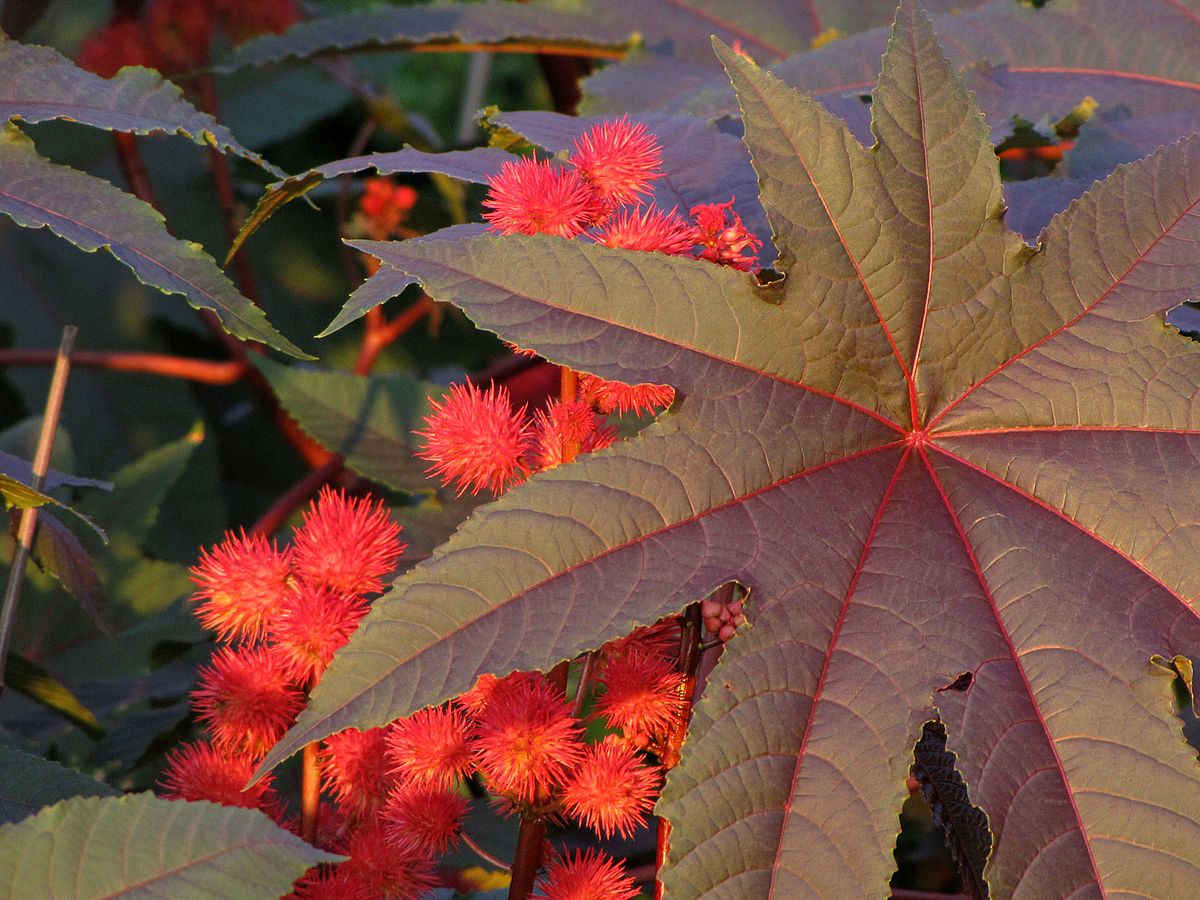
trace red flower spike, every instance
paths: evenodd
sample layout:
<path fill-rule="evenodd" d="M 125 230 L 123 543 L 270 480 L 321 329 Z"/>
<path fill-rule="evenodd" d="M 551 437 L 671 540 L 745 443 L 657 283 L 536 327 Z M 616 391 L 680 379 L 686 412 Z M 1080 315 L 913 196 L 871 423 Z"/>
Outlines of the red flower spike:
<path fill-rule="evenodd" d="M 386 239 L 393 234 L 407 218 L 418 197 L 416 190 L 409 186 L 396 184 L 388 177 L 374 177 L 366 180 L 364 184 L 364 192 L 359 204 L 362 211 L 369 223 L 368 231 L 371 237 L 378 239 Z"/>
<path fill-rule="evenodd" d="M 342 887 L 355 892 L 345 895 L 368 900 L 383 898 L 390 900 L 416 900 L 438 885 L 432 858 L 413 841 L 397 843 L 388 840 L 382 827 L 375 823 L 365 823 L 360 827 L 353 830 L 338 850 L 350 858 L 337 866 L 336 879 Z"/>
<path fill-rule="evenodd" d="M 315 681 L 328 665 L 337 650 L 345 644 L 369 608 L 362 598 L 338 593 L 323 585 L 302 582 L 287 598 L 278 615 L 269 625 L 268 642 L 282 658 L 291 677 L 300 684 L 306 685 Z"/>
<path fill-rule="evenodd" d="M 532 803 L 539 795 L 564 783 L 574 768 L 583 759 L 582 729 L 562 694 L 540 679 L 522 682 L 516 689 L 496 692 L 480 716 L 475 730 L 473 750 L 476 763 L 494 791 L 507 795 L 519 803 Z"/>
<path fill-rule="evenodd" d="M 710 204 L 693 207 L 690 212 L 696 224 L 694 243 L 703 245 L 703 250 L 697 255 L 701 258 L 748 272 L 757 265 L 756 254 L 763 242 L 746 230 L 739 215 L 732 210 L 734 199 L 722 204 Z M 733 218 L 732 224 L 727 221 L 730 214 Z"/>
<path fill-rule="evenodd" d="M 196 687 L 192 694 L 192 703 L 200 721 L 207 725 L 216 745 L 231 751 L 246 753 L 256 757 L 266 753 L 291 725 L 304 705 L 304 695 L 290 679 L 285 662 L 268 647 L 221 648 L 213 656 L 209 666 L 200 670 Z"/>
<path fill-rule="evenodd" d="M 535 466 L 539 471 L 551 468 L 580 454 L 592 452 L 611 445 L 617 438 L 616 433 L 605 425 L 602 419 L 595 414 L 587 402 L 578 400 L 567 403 L 555 401 L 535 416 L 534 427 L 536 445 Z"/>
<path fill-rule="evenodd" d="M 459 497 L 469 489 L 473 495 L 486 488 L 497 496 L 527 475 L 529 470 L 523 458 L 532 447 L 532 433 L 525 419 L 525 410 L 513 411 L 505 388 L 493 386 L 483 392 L 471 382 L 453 386 L 441 400 L 431 400 L 431 412 L 425 419 L 426 429 L 415 433 L 424 439 L 425 445 L 415 455 L 433 463 L 426 471 L 448 485 L 456 485 Z"/>
<path fill-rule="evenodd" d="M 133 19 L 126 19 L 105 25 L 88 36 L 81 45 L 77 57 L 78 66 L 109 79 L 125 66 L 141 66 L 153 68 L 156 63 L 150 45 L 148 32 L 143 22 Z"/>
<path fill-rule="evenodd" d="M 573 854 L 556 858 L 548 865 L 543 879 L 539 882 L 536 896 L 545 900 L 632 900 L 640 895 L 632 877 L 628 876 L 620 865 L 605 855 L 595 850 L 577 851 Z"/>
<path fill-rule="evenodd" d="M 294 539 L 294 564 L 297 575 L 313 584 L 324 584 L 337 593 L 348 595 L 362 595 L 380 592 L 385 586 L 379 577 L 394 570 L 397 559 L 406 547 L 398 538 L 401 527 L 392 520 L 381 502 L 363 498 L 353 499 L 326 486 L 296 532 Z"/>
<path fill-rule="evenodd" d="M 475 686 L 454 700 L 457 706 L 461 707 L 469 718 L 477 719 L 496 696 L 506 693 L 522 691 L 527 683 L 540 680 L 540 674 L 527 672 L 515 672 L 501 679 L 489 673 L 478 676 Z"/>
<path fill-rule="evenodd" d="M 643 650 L 634 649 L 622 654 L 619 664 L 610 663 L 605 668 L 602 678 L 608 690 L 597 700 L 596 708 L 607 720 L 612 727 L 621 729 L 627 738 L 635 739 L 640 735 L 660 735 L 666 733 L 684 712 L 683 688 L 684 677 L 673 669 L 670 663 Z"/>
<path fill-rule="evenodd" d="M 630 123 L 627 117 L 616 120 L 599 123 L 577 138 L 569 160 L 609 206 L 623 205 L 636 202 L 639 195 L 648 193 L 649 182 L 660 176 L 661 153 L 656 137 L 648 132 L 642 123 Z"/>
<path fill-rule="evenodd" d="M 426 786 L 410 784 L 399 787 L 388 797 L 381 816 L 385 835 L 391 840 L 400 843 L 411 841 L 433 856 L 439 856 L 457 845 L 468 804 L 466 798 L 441 786 Z"/>
<path fill-rule="evenodd" d="M 645 765 L 639 755 L 624 742 L 611 736 L 588 748 L 586 757 L 563 788 L 561 796 L 566 811 L 604 838 L 617 834 L 629 838 L 653 807 L 662 780 L 656 768 Z"/>
<path fill-rule="evenodd" d="M 654 413 L 671 405 L 675 397 L 675 389 L 668 385 L 646 384 L 629 385 L 618 381 L 610 381 L 588 374 L 582 374 L 579 381 L 579 396 L 591 404 L 599 412 L 605 414 L 616 412 L 622 414 L 633 412 L 637 414 Z"/>
<path fill-rule="evenodd" d="M 298 0 L 210 0 L 223 19 L 232 43 L 237 44 L 265 33 L 280 34 L 302 18 Z"/>
<path fill-rule="evenodd" d="M 440 707 L 422 710 L 405 719 L 396 721 L 387 729 L 386 752 L 391 771 L 405 780 L 417 785 L 433 785 L 448 789 L 454 785 L 456 779 L 468 777 L 473 767 L 467 734 L 468 723 L 463 711 L 453 707 Z"/>
<path fill-rule="evenodd" d="M 246 754 L 225 752 L 204 741 L 181 745 L 167 752 L 165 768 L 160 778 L 161 794 L 164 798 L 191 801 L 208 801 L 225 806 L 263 810 L 275 818 L 282 808 L 272 786 L 273 776 L 269 774 L 248 789 L 243 789 L 256 770 L 256 759 Z"/>
<path fill-rule="evenodd" d="M 267 622 L 276 615 L 287 594 L 291 577 L 291 550 L 281 550 L 262 536 L 227 533 L 224 540 L 209 551 L 202 551 L 198 564 L 189 571 L 198 588 L 195 598 L 199 604 L 195 611 L 204 628 L 216 631 L 220 640 L 228 642 L 240 639 L 255 641 L 265 633 Z"/>
<path fill-rule="evenodd" d="M 489 222 L 489 229 L 504 234 L 549 234 L 569 239 L 583 233 L 588 225 L 604 213 L 604 208 L 593 190 L 574 169 L 557 166 L 531 157 L 504 163 L 499 173 L 488 179 L 489 191 L 483 202 L 488 211 L 482 217 Z"/>
<path fill-rule="evenodd" d="M 689 255 L 695 243 L 695 229 L 673 211 L 666 213 L 654 207 L 646 207 L 639 209 L 625 209 L 618 212 L 599 229 L 594 236 L 595 242 L 605 246 L 636 251 L 659 252 L 671 255 Z"/>
<path fill-rule="evenodd" d="M 320 758 L 320 764 L 326 787 L 340 808 L 352 818 L 365 818 L 375 816 L 382 807 L 389 791 L 395 784 L 395 779 L 390 773 L 391 767 L 385 755 L 386 728 L 375 728 L 370 730 L 347 729 L 327 737 L 323 742 Z"/>

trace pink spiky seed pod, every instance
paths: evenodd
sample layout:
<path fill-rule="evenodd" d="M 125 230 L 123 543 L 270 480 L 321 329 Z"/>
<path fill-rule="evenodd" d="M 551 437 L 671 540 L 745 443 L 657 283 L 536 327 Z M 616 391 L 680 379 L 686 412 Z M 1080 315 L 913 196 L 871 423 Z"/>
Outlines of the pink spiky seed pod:
<path fill-rule="evenodd" d="M 588 374 L 582 374 L 579 380 L 579 397 L 587 401 L 600 413 L 607 414 L 615 412 L 623 415 L 629 413 L 640 415 L 657 412 L 671 405 L 675 397 L 675 389 L 668 385 L 645 383 L 631 385 L 616 381 L 611 381 Z"/>
<path fill-rule="evenodd" d="M 486 673 L 478 677 L 474 686 L 454 700 L 454 704 L 463 710 L 469 719 L 474 720 L 478 718 L 494 698 L 508 692 L 524 690 L 526 683 L 538 680 L 542 677 L 538 673 L 524 672 L 514 672 L 503 678 L 498 678 L 490 673 Z"/>
<path fill-rule="evenodd" d="M 392 772 L 401 780 L 418 785 L 435 785 L 447 789 L 451 788 L 457 780 L 468 778 L 473 766 L 468 737 L 469 724 L 463 711 L 453 706 L 421 710 L 405 719 L 398 720 L 388 727 L 386 738 L 386 756 Z"/>
<path fill-rule="evenodd" d="M 557 857 L 547 866 L 544 876 L 538 884 L 535 896 L 543 900 L 632 900 L 640 895 L 632 877 L 626 874 L 622 867 L 603 853 L 589 849 Z"/>
<path fill-rule="evenodd" d="M 386 898 L 390 900 L 415 900 L 424 896 L 438 884 L 432 856 L 414 841 L 389 841 L 380 822 L 365 822 L 359 827 L 351 830 L 336 850 L 350 858 L 336 866 L 336 887 L 351 892 L 345 895 L 366 900 L 370 898 Z"/>
<path fill-rule="evenodd" d="M 593 452 L 608 446 L 616 441 L 616 433 L 595 413 L 587 402 L 577 400 L 569 402 L 554 401 L 545 409 L 536 414 L 533 425 L 535 437 L 534 465 L 538 472 L 574 459 L 579 454 Z"/>
<path fill-rule="evenodd" d="M 289 674 L 297 683 L 308 686 L 318 680 L 338 649 L 345 645 L 369 609 L 362 597 L 342 595 L 323 584 L 301 582 L 288 596 L 279 613 L 270 624 L 267 638 L 270 645 L 282 659 Z"/>
<path fill-rule="evenodd" d="M 596 243 L 608 247 L 645 252 L 659 252 L 670 255 L 689 255 L 695 243 L 695 228 L 680 217 L 674 211 L 664 212 L 654 207 L 621 209 L 605 222 L 593 236 Z"/>
<path fill-rule="evenodd" d="M 661 175 L 661 151 L 656 137 L 648 132 L 643 123 L 631 123 L 627 116 L 619 119 L 601 122 L 586 131 L 575 140 L 569 162 L 577 168 L 584 178 L 610 207 L 635 203 L 640 196 L 649 192 L 649 183 Z"/>
<path fill-rule="evenodd" d="M 488 178 L 489 191 L 482 203 L 488 211 L 483 214 L 490 230 L 503 234 L 547 234 L 565 238 L 578 236 L 603 213 L 603 206 L 593 189 L 576 170 L 533 158 L 525 158 L 504 163 L 499 173 Z"/>
<path fill-rule="evenodd" d="M 200 669 L 196 688 L 192 693 L 192 704 L 199 720 L 207 726 L 215 744 L 234 752 L 241 752 L 256 757 L 266 753 L 292 724 L 305 702 L 305 696 L 290 676 L 285 662 L 270 648 L 260 645 L 251 647 L 221 648 L 212 657 L 209 665 Z"/>
<path fill-rule="evenodd" d="M 273 787 L 273 776 L 268 774 L 249 788 L 245 788 L 257 768 L 256 758 L 244 753 L 225 751 L 205 741 L 179 745 L 167 753 L 165 768 L 159 780 L 161 795 L 167 799 L 194 801 L 208 801 L 225 806 L 262 810 L 277 820 L 282 807 Z"/>
<path fill-rule="evenodd" d="M 509 797 L 517 803 L 530 804 L 565 782 L 574 768 L 583 759 L 582 728 L 562 694 L 540 679 L 521 682 L 515 689 L 495 692 L 476 723 L 472 748 L 475 762 L 492 790 Z"/>
<path fill-rule="evenodd" d="M 657 768 L 646 765 L 640 755 L 625 742 L 611 736 L 599 743 L 589 746 L 585 757 L 562 789 L 561 798 L 566 812 L 606 839 L 617 833 L 627 839 L 642 824 L 654 805 L 662 780 Z"/>
<path fill-rule="evenodd" d="M 386 728 L 374 728 L 369 730 L 347 729 L 329 736 L 322 743 L 319 761 L 325 787 L 338 805 L 352 820 L 373 817 L 381 810 L 390 789 L 394 787 L 396 780 L 391 773 L 391 766 L 386 756 Z"/>
<path fill-rule="evenodd" d="M 290 549 L 281 549 L 261 535 L 230 534 L 209 550 L 202 550 L 199 562 L 189 572 L 198 589 L 193 599 L 198 603 L 195 612 L 204 628 L 216 631 L 219 639 L 226 642 L 239 640 L 256 641 L 265 633 L 267 623 L 277 612 L 287 594 L 291 578 L 292 566 Z"/>
<path fill-rule="evenodd" d="M 684 713 L 685 705 L 683 695 L 684 677 L 665 660 L 641 649 L 623 653 L 618 662 L 611 662 L 605 666 L 602 676 L 606 689 L 596 702 L 596 710 L 605 717 L 611 727 L 620 729 L 628 739 L 636 739 L 640 736 L 657 736 L 666 734 Z"/>
<path fill-rule="evenodd" d="M 302 524 L 295 534 L 293 542 L 295 574 L 308 582 L 326 585 L 339 594 L 357 596 L 378 593 L 385 586 L 380 577 L 392 571 L 405 546 L 398 538 L 401 527 L 390 518 L 382 502 L 365 497 L 351 498 L 326 486 L 322 490 L 317 500 L 304 515 Z"/>
<path fill-rule="evenodd" d="M 426 442 L 415 454 L 433 464 L 426 471 L 448 485 L 456 485 L 459 497 L 469 489 L 473 495 L 486 488 L 498 496 L 511 485 L 524 479 L 530 470 L 524 458 L 532 447 L 533 437 L 523 409 L 513 410 L 507 390 L 495 385 L 483 391 L 470 382 L 452 386 L 442 399 L 430 401 L 431 412 L 425 419 L 425 430 L 414 432 Z"/>
<path fill-rule="evenodd" d="M 380 817 L 387 839 L 399 842 L 412 841 L 431 855 L 439 856 L 457 845 L 468 806 L 466 798 L 455 792 L 438 785 L 404 784 L 394 789 L 388 797 Z"/>

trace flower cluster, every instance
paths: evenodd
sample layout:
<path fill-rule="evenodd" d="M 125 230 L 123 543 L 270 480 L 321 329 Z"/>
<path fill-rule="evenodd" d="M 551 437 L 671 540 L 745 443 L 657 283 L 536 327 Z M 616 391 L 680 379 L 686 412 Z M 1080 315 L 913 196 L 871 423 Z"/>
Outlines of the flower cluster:
<path fill-rule="evenodd" d="M 207 65 L 212 40 L 220 34 L 235 45 L 264 33 L 281 33 L 300 19 L 300 7 L 297 0 L 150 0 L 143 8 L 139 17 L 117 19 L 101 27 L 84 40 L 78 55 L 79 65 L 108 78 L 125 66 L 147 66 L 169 75 Z"/>
<path fill-rule="evenodd" d="M 596 125 L 578 137 L 565 165 L 529 157 L 509 162 L 491 179 L 484 203 L 489 229 L 505 234 L 545 234 L 584 239 L 619 249 L 686 255 L 745 270 L 753 269 L 761 241 L 746 230 L 731 201 L 692 208 L 692 221 L 643 203 L 652 181 L 661 175 L 661 152 L 656 138 L 641 124 L 622 119 Z M 429 473 L 462 494 L 487 489 L 497 496 L 529 475 L 610 445 L 617 437 L 604 418 L 610 414 L 654 413 L 671 405 L 675 391 L 663 384 L 627 384 L 581 373 L 573 397 L 568 394 L 532 416 L 524 409 L 514 410 L 503 387 L 453 386 L 443 400 L 435 401 L 424 431 L 418 432 L 425 442 L 417 455 L 431 463 Z"/>

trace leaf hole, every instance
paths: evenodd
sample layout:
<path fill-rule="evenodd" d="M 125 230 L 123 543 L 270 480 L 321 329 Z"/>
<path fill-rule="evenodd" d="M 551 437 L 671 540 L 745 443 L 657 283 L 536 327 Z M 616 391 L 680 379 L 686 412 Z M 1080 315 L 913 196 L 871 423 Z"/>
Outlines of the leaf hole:
<path fill-rule="evenodd" d="M 894 889 L 949 893 L 978 900 L 989 897 L 983 872 L 991 847 L 991 835 L 986 814 L 971 802 L 967 787 L 957 768 L 957 756 L 947 748 L 947 730 L 938 718 L 923 724 L 921 736 L 914 745 L 913 760 L 907 784 L 910 792 L 899 814 L 900 829 L 894 851 L 897 868 L 890 885 Z M 971 673 L 964 673 L 944 689 L 966 689 L 953 687 Z"/>

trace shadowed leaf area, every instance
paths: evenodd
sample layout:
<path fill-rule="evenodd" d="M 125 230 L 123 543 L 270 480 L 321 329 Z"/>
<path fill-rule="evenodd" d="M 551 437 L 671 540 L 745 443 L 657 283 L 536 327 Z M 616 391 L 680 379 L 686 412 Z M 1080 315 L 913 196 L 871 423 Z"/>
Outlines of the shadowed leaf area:
<path fill-rule="evenodd" d="M 993 842 L 984 875 L 992 897 L 1188 896 L 1200 881 L 1200 774 L 1171 706 L 1170 674 L 1150 658 L 1196 657 L 1200 628 L 1192 602 L 1200 591 L 1200 481 L 1191 477 L 1200 455 L 1200 357 L 1163 317 L 1200 288 L 1200 138 L 1187 138 L 1117 171 L 1049 223 L 1036 252 L 1005 225 L 1002 187 L 987 126 L 919 7 L 910 1 L 899 10 L 870 108 L 875 145 L 868 149 L 824 107 L 717 43 L 735 88 L 782 279 L 762 288 L 751 275 L 701 262 L 541 236 L 418 241 L 371 247 L 386 265 L 417 278 L 432 297 L 460 305 L 481 326 L 553 360 L 612 380 L 673 384 L 681 399 L 636 438 L 539 475 L 474 514 L 448 542 L 395 583 L 330 667 L 303 715 L 264 764 L 268 767 L 332 731 L 377 725 L 465 691 L 480 673 L 545 668 L 679 609 L 733 579 L 749 590 L 750 629 L 729 644 L 693 714 L 690 735 L 657 809 L 673 822 L 666 886 L 669 897 L 885 897 L 914 736 L 935 714 L 945 725 L 958 770 L 990 826 Z M 967 672 L 966 690 L 944 690 Z"/>

